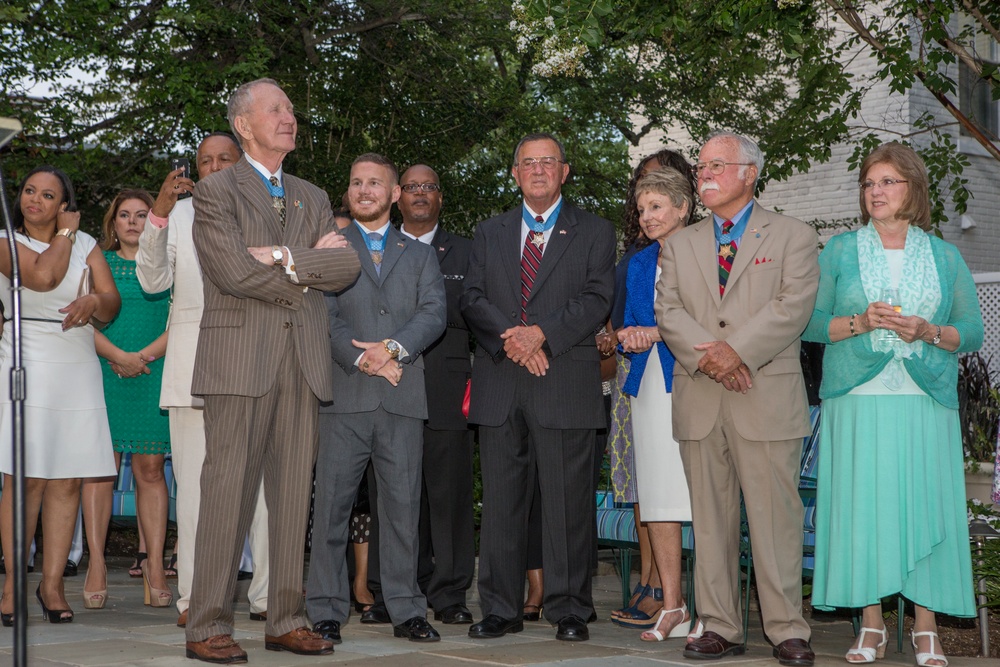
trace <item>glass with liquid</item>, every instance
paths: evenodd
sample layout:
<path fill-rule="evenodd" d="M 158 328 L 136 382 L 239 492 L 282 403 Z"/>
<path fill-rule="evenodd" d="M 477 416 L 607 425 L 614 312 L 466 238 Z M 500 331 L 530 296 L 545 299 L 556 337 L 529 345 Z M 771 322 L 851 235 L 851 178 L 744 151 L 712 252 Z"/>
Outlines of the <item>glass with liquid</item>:
<path fill-rule="evenodd" d="M 900 302 L 899 290 L 891 288 L 886 288 L 881 291 L 880 300 L 893 308 L 896 313 L 901 314 L 902 310 L 902 306 Z M 878 333 L 879 339 L 883 341 L 895 341 L 899 340 L 899 335 L 894 331 L 887 329 L 880 329 Z"/>

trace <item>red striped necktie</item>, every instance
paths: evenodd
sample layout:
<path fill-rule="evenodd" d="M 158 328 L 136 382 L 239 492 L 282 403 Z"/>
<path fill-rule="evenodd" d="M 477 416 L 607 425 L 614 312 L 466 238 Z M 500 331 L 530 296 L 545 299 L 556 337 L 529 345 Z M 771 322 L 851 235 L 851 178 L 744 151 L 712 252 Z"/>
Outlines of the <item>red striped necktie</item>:
<path fill-rule="evenodd" d="M 525 240 L 521 261 L 521 325 L 527 325 L 527 315 L 526 308 L 542 257 L 545 243 L 542 234 L 529 230 Z M 544 221 L 541 216 L 536 216 L 535 220 L 540 223 Z"/>
<path fill-rule="evenodd" d="M 736 253 L 738 248 L 735 240 L 732 240 L 727 243 L 720 243 L 718 252 L 719 274 L 720 297 L 724 295 L 725 289 Z M 726 220 L 722 226 L 722 235 L 728 235 L 735 224 L 730 220 Z"/>

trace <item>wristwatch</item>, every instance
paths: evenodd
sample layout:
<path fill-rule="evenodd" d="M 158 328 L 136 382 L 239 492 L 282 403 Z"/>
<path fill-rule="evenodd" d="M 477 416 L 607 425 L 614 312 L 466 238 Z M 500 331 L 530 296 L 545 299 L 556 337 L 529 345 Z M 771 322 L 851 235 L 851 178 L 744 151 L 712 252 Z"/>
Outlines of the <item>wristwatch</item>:
<path fill-rule="evenodd" d="M 272 259 L 275 266 L 279 266 L 283 264 L 284 256 L 282 250 L 279 246 L 273 246 L 271 253 Z"/>
<path fill-rule="evenodd" d="M 382 341 L 386 352 L 394 359 L 398 359 L 399 355 L 401 351 L 401 347 L 397 341 L 390 339 L 386 339 Z"/>
<path fill-rule="evenodd" d="M 63 236 L 70 240 L 71 244 L 75 244 L 76 235 L 76 231 L 71 230 L 67 228 L 62 228 L 57 231 L 55 235 L 58 236 Z"/>
<path fill-rule="evenodd" d="M 940 325 L 936 325 L 936 335 L 932 338 L 931 343 L 932 345 L 937 346 L 941 343 L 941 335 L 942 331 Z"/>

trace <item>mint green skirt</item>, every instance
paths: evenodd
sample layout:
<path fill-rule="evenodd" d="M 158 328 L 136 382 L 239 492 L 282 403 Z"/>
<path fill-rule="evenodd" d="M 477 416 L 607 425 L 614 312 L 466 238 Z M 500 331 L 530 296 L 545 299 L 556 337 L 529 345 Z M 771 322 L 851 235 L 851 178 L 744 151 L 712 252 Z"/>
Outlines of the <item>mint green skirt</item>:
<path fill-rule="evenodd" d="M 944 407 L 926 395 L 847 395 L 823 401 L 817 474 L 816 561 L 811 604 L 817 608 L 862 607 L 878 603 L 882 598 L 900 593 L 909 600 L 934 611 L 960 617 L 974 616 L 975 608 L 966 504 L 962 446 L 958 412 Z"/>

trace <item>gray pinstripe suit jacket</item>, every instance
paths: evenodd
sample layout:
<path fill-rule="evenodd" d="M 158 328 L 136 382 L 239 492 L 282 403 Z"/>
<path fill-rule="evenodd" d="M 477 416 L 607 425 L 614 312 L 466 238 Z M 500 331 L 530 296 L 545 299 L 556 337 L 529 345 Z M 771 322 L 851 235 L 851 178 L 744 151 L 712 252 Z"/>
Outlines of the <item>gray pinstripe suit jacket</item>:
<path fill-rule="evenodd" d="M 489 426 L 499 426 L 507 419 L 517 386 L 525 393 L 543 427 L 562 429 L 601 428 L 606 424 L 600 378 L 600 357 L 595 344 L 594 332 L 607 320 L 614 288 L 615 233 L 611 223 L 564 201 L 559 218 L 547 243 L 527 306 L 528 324 L 538 324 L 547 338 L 543 346 L 551 365 L 545 377 L 536 378 L 506 357 L 500 333 L 520 323 L 520 260 L 523 247 L 521 206 L 479 224 L 476 231 L 461 304 L 464 317 L 477 340 L 473 373 L 469 422 Z"/>
<path fill-rule="evenodd" d="M 322 291 L 341 289 L 355 280 L 361 267 L 355 249 L 312 249 L 319 237 L 336 229 L 328 196 L 319 188 L 292 175 L 283 174 L 286 197 L 286 224 L 283 228 L 260 176 L 244 158 L 233 167 L 216 173 L 198 182 L 194 192 L 195 221 L 194 240 L 203 274 L 205 302 L 192 385 L 193 395 L 226 394 L 254 397 L 263 396 L 273 384 L 281 358 L 270 351 L 283 349 L 283 337 L 292 336 L 299 364 L 309 386 L 320 400 L 331 400 L 333 395 L 328 342 L 329 336 Z M 286 245 L 292 253 L 300 285 L 292 283 L 282 267 L 265 266 L 247 252 L 246 247 Z"/>
<path fill-rule="evenodd" d="M 404 236 L 392 225 L 388 227 L 380 275 L 376 271 L 358 226 L 352 223 L 343 233 L 358 252 L 363 270 L 354 285 L 327 297 L 331 334 L 330 343 L 336 399 L 332 405 L 321 407 L 321 412 L 342 413 L 369 412 L 381 406 L 389 413 L 426 420 L 427 411 L 422 352 L 444 333 L 446 325 L 446 305 L 444 280 L 436 257 L 429 246 Z M 360 372 L 354 364 L 362 351 L 350 341 L 379 341 L 393 338 L 407 351 L 401 381 L 395 388 L 382 377 L 372 377 Z"/>

